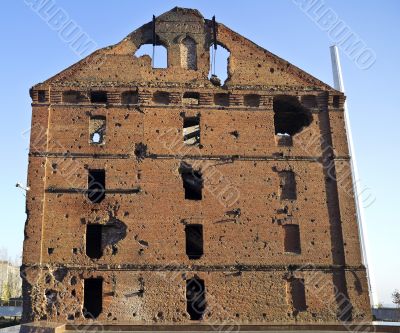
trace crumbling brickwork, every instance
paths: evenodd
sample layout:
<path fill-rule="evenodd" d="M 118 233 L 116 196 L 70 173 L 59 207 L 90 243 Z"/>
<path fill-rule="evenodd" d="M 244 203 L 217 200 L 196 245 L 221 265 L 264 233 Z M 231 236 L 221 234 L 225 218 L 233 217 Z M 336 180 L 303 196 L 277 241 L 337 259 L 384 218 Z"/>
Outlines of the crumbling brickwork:
<path fill-rule="evenodd" d="M 22 273 L 24 300 L 24 321 L 86 322 L 92 318 L 109 323 L 121 322 L 182 324 L 199 321 L 211 324 L 227 322 L 246 323 L 284 323 L 358 321 L 370 319 L 367 277 L 361 259 L 344 119 L 344 95 L 222 25 L 206 19 L 196 10 L 175 8 L 155 19 L 155 43 L 168 49 L 168 68 L 153 68 L 150 56 L 134 56 L 139 46 L 153 42 L 153 22 L 147 23 L 118 43 L 100 50 L 32 89 L 32 125 L 28 177 L 27 212 Z M 215 43 L 229 50 L 228 79 L 220 85 L 215 77 L 210 78 L 210 48 Z"/>

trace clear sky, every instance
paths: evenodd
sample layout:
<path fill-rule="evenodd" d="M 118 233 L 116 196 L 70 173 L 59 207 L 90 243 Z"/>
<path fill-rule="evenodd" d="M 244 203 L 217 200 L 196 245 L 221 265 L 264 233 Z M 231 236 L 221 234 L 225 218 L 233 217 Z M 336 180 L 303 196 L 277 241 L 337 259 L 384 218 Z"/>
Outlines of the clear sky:
<path fill-rule="evenodd" d="M 376 62 L 362 66 L 363 58 L 355 58 L 342 46 L 341 57 L 361 186 L 364 190 L 365 220 L 368 236 L 368 260 L 379 301 L 383 303 L 391 303 L 390 293 L 395 289 L 400 289 L 400 219 L 396 208 L 400 203 L 400 182 L 399 171 L 400 156 L 398 148 L 400 116 L 397 100 L 400 96 L 398 87 L 400 43 L 400 0 L 381 1 L 318 0 L 318 6 L 308 11 L 305 0 L 255 1 L 212 0 L 192 1 L 176 0 L 119 1 L 91 0 L 82 1 L 48 0 L 57 8 L 61 8 L 100 47 L 116 43 L 145 22 L 150 21 L 153 14 L 159 15 L 175 6 L 198 8 L 207 19 L 216 14 L 216 19 L 263 47 L 310 73 L 328 84 L 332 84 L 332 78 L 329 47 L 336 39 L 329 20 L 347 27 L 349 32 L 361 40 L 366 51 L 365 56 L 376 55 Z M 24 192 L 14 186 L 17 181 L 26 182 L 28 136 L 24 133 L 29 130 L 31 115 L 30 99 L 28 92 L 31 86 L 46 79 L 79 60 L 80 56 L 63 40 L 48 19 L 31 8 L 31 2 L 41 2 L 45 0 L 3 0 L 0 15 L 0 32 L 2 47 L 0 67 L 1 129 L 0 199 L 2 215 L 1 219 L 0 248 L 6 248 L 11 257 L 21 256 L 24 223 L 26 217 Z M 326 16 L 320 17 L 326 11 Z"/>

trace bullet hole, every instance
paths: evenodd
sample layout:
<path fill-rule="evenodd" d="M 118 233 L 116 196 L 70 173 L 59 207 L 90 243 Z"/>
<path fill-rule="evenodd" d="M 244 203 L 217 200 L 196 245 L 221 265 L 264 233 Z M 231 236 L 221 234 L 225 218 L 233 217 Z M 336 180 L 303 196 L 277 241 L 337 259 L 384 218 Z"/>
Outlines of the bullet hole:
<path fill-rule="evenodd" d="M 236 130 L 233 131 L 228 134 L 232 134 L 230 135 L 234 136 L 235 139 L 239 138 L 239 132 Z"/>
<path fill-rule="evenodd" d="M 48 248 L 47 251 L 49 255 L 52 255 L 54 252 L 54 248 Z"/>
<path fill-rule="evenodd" d="M 76 285 L 77 283 L 77 279 L 74 275 L 72 278 L 71 276 L 70 283 L 72 285 Z"/>
<path fill-rule="evenodd" d="M 135 144 L 135 149 L 134 153 L 138 161 L 141 161 L 145 159 L 147 155 L 147 145 L 143 144 L 145 143 L 140 142 L 140 143 Z"/>

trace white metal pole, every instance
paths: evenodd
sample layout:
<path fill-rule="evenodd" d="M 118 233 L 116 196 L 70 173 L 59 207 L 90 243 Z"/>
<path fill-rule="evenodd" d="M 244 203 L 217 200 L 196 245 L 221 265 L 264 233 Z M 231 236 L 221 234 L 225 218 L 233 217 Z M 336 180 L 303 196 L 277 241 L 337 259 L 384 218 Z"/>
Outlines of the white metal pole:
<path fill-rule="evenodd" d="M 357 183 L 359 181 L 359 177 L 353 143 L 349 116 L 347 107 L 347 103 L 345 100 L 344 107 L 345 123 L 347 139 L 348 143 L 352 176 L 353 189 L 355 198 L 356 218 L 358 226 L 361 250 L 362 258 L 363 263 L 367 270 L 368 277 L 369 291 L 372 305 L 378 305 L 375 303 L 378 299 L 375 295 L 376 290 L 372 273 L 368 265 L 367 258 L 368 258 L 367 254 L 368 246 L 366 246 L 367 240 L 367 236 L 364 225 L 364 216 L 363 207 L 360 201 L 360 197 L 361 193 L 358 188 Z M 334 88 L 344 93 L 345 91 L 344 86 L 341 66 L 338 49 L 336 45 L 332 45 L 330 49 L 332 65 Z"/>

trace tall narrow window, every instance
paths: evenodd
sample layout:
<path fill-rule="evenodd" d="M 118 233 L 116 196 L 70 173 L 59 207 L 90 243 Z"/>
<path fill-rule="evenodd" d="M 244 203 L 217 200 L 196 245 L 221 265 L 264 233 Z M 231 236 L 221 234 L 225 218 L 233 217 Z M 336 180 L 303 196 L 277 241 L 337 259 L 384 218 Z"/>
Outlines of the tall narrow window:
<path fill-rule="evenodd" d="M 200 224 L 188 224 L 190 225 L 186 225 L 185 229 L 186 239 L 186 253 L 190 260 L 191 259 L 200 259 L 203 254 L 203 226 Z"/>
<path fill-rule="evenodd" d="M 91 258 L 93 259 L 97 259 L 101 257 L 102 255 L 102 225 L 96 224 L 88 224 L 86 230 L 86 255 Z"/>
<path fill-rule="evenodd" d="M 105 91 L 92 91 L 90 94 L 90 99 L 91 103 L 107 103 L 107 92 Z"/>
<path fill-rule="evenodd" d="M 103 283 L 103 278 L 90 278 L 84 280 L 84 314 L 85 318 L 96 318 L 100 315 L 102 311 Z"/>
<path fill-rule="evenodd" d="M 279 172 L 280 182 L 280 190 L 279 188 L 280 195 L 280 199 L 283 200 L 294 200 L 297 198 L 296 189 L 295 175 L 294 172 L 290 171 L 281 171 Z"/>
<path fill-rule="evenodd" d="M 100 203 L 105 197 L 105 170 L 96 170 L 90 169 L 88 175 L 88 199 L 94 203 Z"/>
<path fill-rule="evenodd" d="M 102 116 L 92 116 L 90 117 L 89 126 L 89 140 L 91 144 L 104 144 L 105 140 L 106 124 L 106 117 Z"/>
<path fill-rule="evenodd" d="M 188 145 L 199 145 L 200 143 L 200 118 L 198 114 L 197 116 L 189 117 L 184 116 L 183 123 L 183 139 L 185 144 Z"/>
<path fill-rule="evenodd" d="M 198 170 L 194 170 L 191 165 L 184 162 L 182 162 L 179 169 L 182 178 L 185 195 L 185 199 L 190 200 L 202 200 L 202 195 L 203 181 L 201 172 Z"/>
<path fill-rule="evenodd" d="M 205 287 L 204 280 L 198 278 L 197 276 L 193 278 L 186 281 L 186 291 L 187 311 L 190 317 L 190 320 L 200 320 L 202 319 L 206 309 L 205 291 Z"/>
<path fill-rule="evenodd" d="M 191 37 L 187 36 L 182 41 L 180 47 L 181 63 L 181 67 L 185 69 L 196 70 L 197 70 L 197 50 L 196 43 Z"/>
<path fill-rule="evenodd" d="M 283 226 L 284 230 L 284 251 L 287 252 L 291 253 L 300 254 L 301 253 L 300 236 L 299 226 L 294 224 L 287 224 Z"/>
<path fill-rule="evenodd" d="M 210 49 L 210 69 L 209 78 L 212 84 L 216 86 L 220 86 L 225 84 L 229 77 L 229 65 L 230 51 L 222 46 L 217 44 L 217 48 L 215 51 L 214 45 L 211 45 L 209 51 Z"/>
<path fill-rule="evenodd" d="M 306 298 L 305 292 L 304 279 L 294 278 L 292 278 L 287 281 L 287 287 L 288 299 L 292 306 L 294 311 L 297 312 L 306 311 L 307 309 Z"/>

